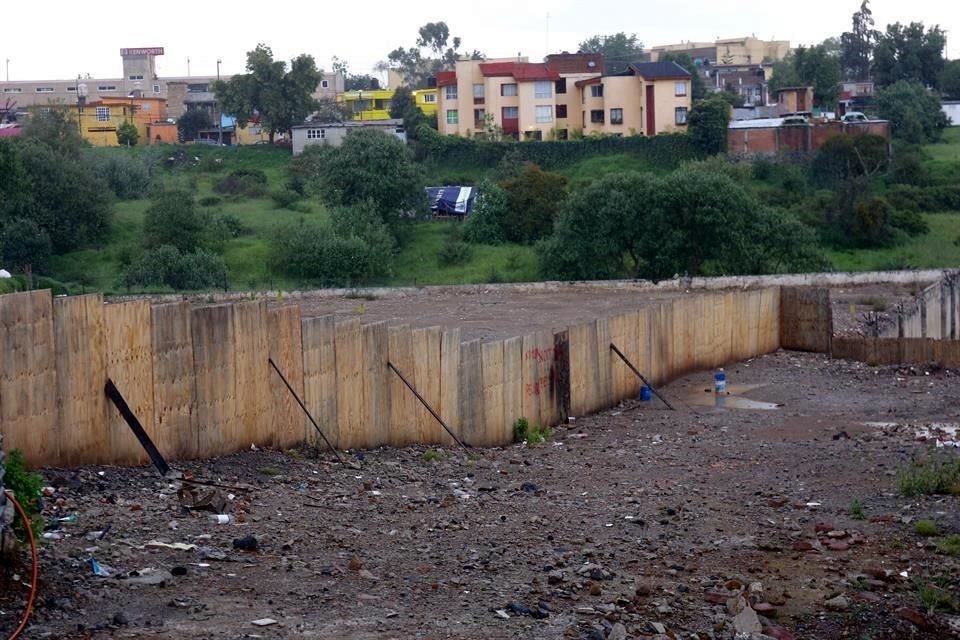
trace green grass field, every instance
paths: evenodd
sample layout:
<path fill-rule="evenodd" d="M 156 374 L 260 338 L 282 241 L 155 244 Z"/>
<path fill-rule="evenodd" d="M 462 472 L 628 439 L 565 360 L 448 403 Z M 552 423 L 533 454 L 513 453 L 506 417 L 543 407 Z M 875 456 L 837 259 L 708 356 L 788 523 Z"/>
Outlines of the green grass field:
<path fill-rule="evenodd" d="M 893 248 L 849 251 L 827 251 L 828 257 L 838 271 L 863 271 L 897 269 L 928 269 L 960 266 L 960 213 L 926 214 L 931 231 L 926 235 L 910 239 L 907 243 Z"/>

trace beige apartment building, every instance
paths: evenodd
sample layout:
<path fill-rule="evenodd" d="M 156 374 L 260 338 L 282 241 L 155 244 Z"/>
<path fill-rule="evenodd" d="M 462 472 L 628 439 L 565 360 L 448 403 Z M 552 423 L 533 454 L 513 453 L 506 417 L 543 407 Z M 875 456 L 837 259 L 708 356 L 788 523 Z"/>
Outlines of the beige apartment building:
<path fill-rule="evenodd" d="M 690 74 L 676 63 L 636 63 L 623 75 L 605 76 L 602 56 L 595 54 L 558 54 L 547 57 L 545 63 L 531 63 L 525 58 L 480 61 L 464 60 L 458 62 L 454 71 L 441 72 L 438 76 L 438 125 L 441 134 L 469 136 L 482 132 L 490 121 L 508 136 L 518 139 L 567 139 L 577 134 L 652 135 L 683 130 L 690 105 Z"/>
<path fill-rule="evenodd" d="M 26 111 L 28 107 L 52 104 L 77 104 L 79 95 L 84 95 L 86 102 L 91 103 L 106 98 L 127 97 L 131 95 L 168 100 L 168 112 L 171 118 L 178 118 L 191 103 L 191 96 L 196 96 L 199 102 L 212 99 L 210 89 L 217 76 L 191 76 L 159 77 L 156 71 L 156 58 L 165 54 L 162 47 L 148 48 L 129 48 L 121 49 L 123 76 L 116 78 L 83 78 L 62 80 L 0 81 L 0 109 L 9 102 L 18 111 Z M 334 100 L 337 94 L 344 92 L 344 78 L 342 73 L 325 72 L 313 96 L 319 100 Z M 229 80 L 231 76 L 225 75 L 220 79 Z"/>
<path fill-rule="evenodd" d="M 663 53 L 686 53 L 698 64 L 707 63 L 711 65 L 721 64 L 726 65 L 750 65 L 782 60 L 791 50 L 789 41 L 766 41 L 751 37 L 724 39 L 713 42 L 689 42 L 657 46 L 649 50 L 650 61 L 658 61 Z"/>

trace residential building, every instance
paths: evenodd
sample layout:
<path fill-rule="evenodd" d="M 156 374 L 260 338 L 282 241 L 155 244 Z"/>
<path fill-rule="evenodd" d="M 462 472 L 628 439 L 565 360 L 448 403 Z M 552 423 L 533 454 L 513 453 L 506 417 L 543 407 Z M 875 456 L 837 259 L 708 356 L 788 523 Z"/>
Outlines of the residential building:
<path fill-rule="evenodd" d="M 307 146 L 316 145 L 324 145 L 339 146 L 350 133 L 362 128 L 381 130 L 396 137 L 405 143 L 407 138 L 402 120 L 380 119 L 382 120 L 374 120 L 339 122 L 309 122 L 293 127 L 292 134 L 292 148 L 294 155 L 302 153 Z"/>
<path fill-rule="evenodd" d="M 814 91 L 813 87 L 803 86 L 801 87 L 783 87 L 776 92 L 778 110 L 781 115 L 812 112 L 814 107 Z"/>
<path fill-rule="evenodd" d="M 64 111 L 66 117 L 77 122 L 81 136 L 95 146 L 118 146 L 117 129 L 126 122 L 132 122 L 139 132 L 139 144 L 147 144 L 176 142 L 176 126 L 167 119 L 166 102 L 163 98 L 145 97 L 112 98 L 108 97 L 99 100 L 86 102 L 82 107 L 68 104 L 57 104 L 33 107 L 28 111 L 33 115 L 39 112 L 56 109 Z"/>
<path fill-rule="evenodd" d="M 873 81 L 845 81 L 841 83 L 841 93 L 838 103 L 838 113 L 840 116 L 851 111 L 858 112 L 863 112 L 869 109 L 872 105 L 874 100 L 875 87 Z"/>
<path fill-rule="evenodd" d="M 652 47 L 649 52 L 650 61 L 658 61 L 663 53 L 686 54 L 697 64 L 747 65 L 776 62 L 782 60 L 791 50 L 789 41 L 765 41 L 752 37 L 725 39 L 719 39 L 713 42 L 688 42 Z"/>
<path fill-rule="evenodd" d="M 415 90 L 413 93 L 415 97 L 416 104 L 425 115 L 435 115 L 438 110 L 438 88 L 426 89 Z"/>
<path fill-rule="evenodd" d="M 771 103 L 771 97 L 769 87 L 769 82 L 773 75 L 773 63 L 760 63 L 758 64 L 709 64 L 698 67 L 698 71 L 703 79 L 706 87 L 715 91 L 730 91 L 740 96 L 743 100 L 745 106 L 763 106 Z"/>
<path fill-rule="evenodd" d="M 382 120 L 390 119 L 390 108 L 394 94 L 394 90 L 357 90 L 344 92 L 337 95 L 336 100 L 338 104 L 344 105 L 352 116 L 353 120 L 359 121 Z"/>

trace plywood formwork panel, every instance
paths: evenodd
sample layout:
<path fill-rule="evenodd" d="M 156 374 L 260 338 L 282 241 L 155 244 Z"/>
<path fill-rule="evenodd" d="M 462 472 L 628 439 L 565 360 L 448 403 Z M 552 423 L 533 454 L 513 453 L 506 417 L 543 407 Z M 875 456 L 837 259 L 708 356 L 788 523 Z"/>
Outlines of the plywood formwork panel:
<path fill-rule="evenodd" d="M 389 430 L 390 416 L 390 385 L 388 375 L 389 338 L 387 324 L 380 322 L 362 326 L 363 352 L 363 395 L 364 401 L 362 406 L 363 448 L 374 448 L 389 444 L 390 436 Z"/>
<path fill-rule="evenodd" d="M 461 439 L 473 446 L 485 446 L 488 439 L 486 433 L 486 422 L 484 402 L 482 343 L 479 339 L 460 344 L 459 393 L 460 435 Z"/>
<path fill-rule="evenodd" d="M 459 399 L 459 379 L 461 332 L 458 328 L 442 332 L 441 338 L 440 389 L 440 404 L 439 413 L 448 426 L 458 438 L 463 439 L 459 412 L 460 408 Z M 456 443 L 445 432 L 441 437 L 441 443 L 449 446 Z"/>
<path fill-rule="evenodd" d="M 338 446 L 337 415 L 336 325 L 334 316 L 303 318 L 302 325 L 302 337 L 304 353 L 304 402 L 326 437 L 334 447 Z M 321 437 L 311 426 L 307 431 L 307 441 L 316 446 L 325 445 Z"/>
<path fill-rule="evenodd" d="M 204 458 L 225 455 L 240 444 L 234 440 L 236 416 L 236 386 L 235 331 L 233 319 L 234 305 L 222 304 L 191 309 L 191 328 L 193 344 L 193 355 L 196 372 L 196 398 L 197 456 Z"/>
<path fill-rule="evenodd" d="M 418 401 L 399 376 L 392 371 L 387 372 L 390 394 L 390 405 L 389 444 L 398 448 L 419 443 L 417 412 Z M 389 361 L 413 384 L 415 367 L 414 358 L 413 334 L 408 325 L 389 327 Z"/>
<path fill-rule="evenodd" d="M 502 341 L 481 344 L 482 396 L 484 422 L 482 446 L 502 446 L 510 442 L 511 438 L 507 425 L 507 420 L 505 416 L 504 393 L 504 345 Z"/>
<path fill-rule="evenodd" d="M 268 336 L 270 356 L 300 399 L 304 397 L 304 384 L 302 326 L 300 308 L 297 304 L 271 309 L 268 313 Z M 282 448 L 294 447 L 306 443 L 308 421 L 297 401 L 274 370 L 271 377 L 273 440 L 275 446 Z"/>
<path fill-rule="evenodd" d="M 253 444 L 260 446 L 269 446 L 273 444 L 272 380 L 276 374 L 269 365 L 269 319 L 265 301 L 237 303 L 234 307 L 234 327 L 235 341 L 237 416 L 235 427 L 238 447 Z"/>
<path fill-rule="evenodd" d="M 523 416 L 531 427 L 542 424 L 543 420 L 541 414 L 541 394 L 545 392 L 549 384 L 549 378 L 541 380 L 541 373 L 537 358 L 547 357 L 540 351 L 540 342 L 538 334 L 531 334 L 522 337 L 522 358 L 523 396 L 522 400 Z"/>
<path fill-rule="evenodd" d="M 652 383 L 656 377 L 656 372 L 652 361 L 651 350 L 651 310 L 649 306 L 636 311 L 637 341 L 637 359 L 634 364 L 643 375 Z"/>
<path fill-rule="evenodd" d="M 153 357 L 153 387 L 155 422 L 154 441 L 159 451 L 170 459 L 190 459 L 198 456 L 198 435 L 195 423 L 196 399 L 196 377 L 189 306 L 183 302 L 153 306 L 151 310 L 151 326 Z"/>
<path fill-rule="evenodd" d="M 434 411 L 439 412 L 441 399 L 441 351 L 442 329 L 438 327 L 417 329 L 412 332 L 413 350 L 413 369 L 411 373 L 403 372 L 414 385 L 418 392 Z M 427 408 L 417 401 L 416 410 L 418 441 L 423 444 L 438 444 L 444 441 L 445 433 L 443 429 Z"/>
<path fill-rule="evenodd" d="M 612 352 L 610 348 L 611 340 L 609 318 L 600 318 L 595 321 L 597 342 L 595 348 L 597 367 L 596 403 L 592 411 L 600 411 L 616 405 L 617 400 L 614 396 L 612 382 Z"/>
<path fill-rule="evenodd" d="M 56 376 L 58 393 L 59 420 L 62 430 L 60 445 L 61 463 L 70 466 L 113 462 L 111 440 L 106 418 L 106 398 L 104 389 L 106 380 L 104 311 L 103 297 L 99 294 L 74 297 L 57 298 L 54 302 L 54 326 L 57 372 Z"/>
<path fill-rule="evenodd" d="M 523 342 L 522 337 L 513 337 L 504 341 L 502 358 L 503 366 L 503 430 L 500 434 L 500 440 L 502 444 L 513 442 L 513 426 L 523 415 L 523 383 L 522 364 Z"/>
<path fill-rule="evenodd" d="M 50 290 L 28 292 L 0 295 L 0 427 L 7 450 L 20 449 L 30 467 L 61 464 L 60 440 L 64 437 L 59 419 L 56 344 L 54 334 L 54 313 Z"/>
<path fill-rule="evenodd" d="M 611 340 L 630 362 L 639 368 L 638 364 L 641 356 L 639 333 L 639 313 L 635 311 L 615 316 L 610 320 L 611 334 Z M 641 384 L 638 378 L 624 361 L 617 354 L 611 354 L 612 380 L 614 396 L 618 401 L 637 397 Z"/>
<path fill-rule="evenodd" d="M 359 320 L 353 319 L 345 322 L 337 323 L 335 329 L 336 366 L 337 378 L 337 406 L 338 446 L 343 449 L 352 449 L 362 442 L 362 423 L 363 385 L 362 377 L 363 363 L 363 344 Z"/>
<path fill-rule="evenodd" d="M 569 327 L 570 348 L 571 412 L 575 417 L 581 417 L 593 412 L 599 403 L 598 398 L 600 394 L 600 382 L 597 327 L 595 321 Z"/>
<path fill-rule="evenodd" d="M 154 416 L 152 322 L 150 302 L 142 300 L 104 306 L 105 334 L 105 358 L 107 375 L 114 383 L 123 396 L 129 407 L 152 440 L 158 435 Z M 143 464 L 149 461 L 146 452 L 117 409 L 107 401 L 105 418 L 110 436 L 110 450 L 115 464 Z"/>
<path fill-rule="evenodd" d="M 552 424 L 566 423 L 571 412 L 570 387 L 570 359 L 569 334 L 566 329 L 554 330 L 552 338 L 554 346 L 551 382 L 552 391 L 550 412 Z"/>

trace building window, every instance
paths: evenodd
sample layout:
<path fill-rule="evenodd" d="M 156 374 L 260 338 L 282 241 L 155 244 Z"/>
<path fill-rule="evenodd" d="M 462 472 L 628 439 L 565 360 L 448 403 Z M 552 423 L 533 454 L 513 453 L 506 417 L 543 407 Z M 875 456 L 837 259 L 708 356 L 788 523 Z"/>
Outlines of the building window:
<path fill-rule="evenodd" d="M 437 95 L 433 93 L 423 94 L 423 102 L 430 104 L 436 103 L 437 99 Z"/>
<path fill-rule="evenodd" d="M 486 114 L 485 109 L 474 109 L 474 121 L 476 126 L 480 127 L 485 125 L 485 120 Z"/>
<path fill-rule="evenodd" d="M 99 85 L 97 89 L 100 92 L 112 92 L 117 90 L 117 87 L 114 85 Z"/>
<path fill-rule="evenodd" d="M 445 96 L 447 100 L 454 100 L 458 99 L 458 89 L 456 85 L 450 85 L 445 88 Z"/>
<path fill-rule="evenodd" d="M 4 93 L 21 93 L 22 89 L 18 87 L 6 87 L 8 88 L 4 88 Z"/>
<path fill-rule="evenodd" d="M 687 84 L 684 80 L 680 82 L 675 82 L 675 96 L 687 96 Z"/>
<path fill-rule="evenodd" d="M 567 105 L 556 105 L 556 117 L 559 119 L 568 117 L 568 109 Z"/>
<path fill-rule="evenodd" d="M 139 74 L 134 74 L 136 75 L 131 75 L 127 78 L 132 81 L 142 80 L 144 79 L 143 75 Z"/>
<path fill-rule="evenodd" d="M 447 124 L 451 125 L 455 125 L 459 123 L 458 110 L 447 110 L 446 118 Z"/>
<path fill-rule="evenodd" d="M 482 101 L 485 97 L 485 86 L 482 84 L 473 84 L 473 96 L 475 100 L 480 100 Z"/>
<path fill-rule="evenodd" d="M 52 87 L 38 87 L 35 89 L 36 93 L 52 93 L 56 90 Z"/>
<path fill-rule="evenodd" d="M 553 97 L 553 82 L 549 81 L 535 81 L 535 99 L 548 99 Z"/>
<path fill-rule="evenodd" d="M 603 84 L 595 84 L 591 86 L 591 97 L 596 98 L 602 98 L 604 95 Z"/>
<path fill-rule="evenodd" d="M 329 88 L 329 81 L 327 80 L 321 80 L 320 85 L 323 89 Z"/>
<path fill-rule="evenodd" d="M 97 122 L 108 122 L 110 119 L 110 108 L 103 106 L 97 106 L 95 110 Z"/>
<path fill-rule="evenodd" d="M 623 125 L 623 108 L 614 108 L 610 110 L 610 123 L 613 125 Z"/>
<path fill-rule="evenodd" d="M 555 84 L 555 90 L 556 94 L 567 94 L 567 83 L 565 78 L 560 78 L 562 79 L 557 80 Z"/>
<path fill-rule="evenodd" d="M 307 129 L 307 140 L 321 140 L 325 139 L 325 129 Z"/>
<path fill-rule="evenodd" d="M 548 105 L 544 106 L 536 106 L 536 110 L 535 115 L 537 123 L 553 123 L 553 107 Z"/>
<path fill-rule="evenodd" d="M 78 88 L 69 86 L 65 88 L 67 92 L 76 92 Z"/>
<path fill-rule="evenodd" d="M 675 109 L 675 123 L 678 125 L 685 125 L 687 122 L 687 117 L 688 109 L 685 107 L 679 107 Z"/>
<path fill-rule="evenodd" d="M 501 86 L 501 96 L 506 97 L 514 97 L 518 95 L 518 85 L 515 83 L 506 83 Z"/>
<path fill-rule="evenodd" d="M 598 124 L 602 124 L 605 122 L 604 111 L 602 110 L 591 110 L 590 117 L 591 123 Z"/>
<path fill-rule="evenodd" d="M 502 118 L 505 120 L 519 120 L 519 107 L 504 107 L 502 110 Z"/>
<path fill-rule="evenodd" d="M 153 87 L 153 93 L 158 94 L 159 94 L 161 90 L 161 86 L 158 84 L 154 84 Z"/>

